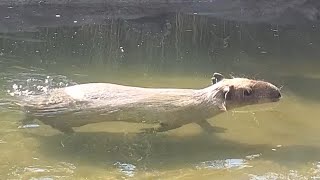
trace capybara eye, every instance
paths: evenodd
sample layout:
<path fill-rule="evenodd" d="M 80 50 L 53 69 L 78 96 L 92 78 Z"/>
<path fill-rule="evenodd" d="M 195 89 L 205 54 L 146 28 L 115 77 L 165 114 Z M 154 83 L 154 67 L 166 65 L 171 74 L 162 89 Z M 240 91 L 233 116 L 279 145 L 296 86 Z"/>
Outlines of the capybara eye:
<path fill-rule="evenodd" d="M 244 90 L 244 95 L 246 96 L 250 96 L 252 94 L 252 90 Z"/>

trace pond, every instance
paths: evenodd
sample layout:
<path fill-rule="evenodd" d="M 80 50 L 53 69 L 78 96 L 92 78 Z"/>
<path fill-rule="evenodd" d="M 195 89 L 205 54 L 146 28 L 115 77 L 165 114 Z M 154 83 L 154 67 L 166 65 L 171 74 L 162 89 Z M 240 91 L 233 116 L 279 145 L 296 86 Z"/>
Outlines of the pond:
<path fill-rule="evenodd" d="M 317 120 L 320 116 L 320 70 L 320 28 L 317 24 L 309 23 L 302 25 L 279 25 L 264 23 L 252 23 L 232 21 L 194 14 L 178 13 L 171 13 L 138 19 L 112 18 L 101 21 L 89 16 L 86 22 L 75 15 L 59 24 L 49 25 L 39 17 L 29 22 L 24 21 L 28 28 L 0 28 L 0 178 L 5 179 L 159 179 L 249 179 L 253 180 L 272 179 L 320 179 L 320 124 Z M 49 89 L 90 82 L 105 82 L 144 87 L 201 88 L 210 85 L 213 72 L 220 72 L 226 76 L 245 77 L 269 81 L 281 87 L 282 97 L 280 102 L 232 110 L 209 119 L 210 123 L 225 130 L 220 132 L 207 133 L 194 123 L 166 132 L 151 134 L 141 134 L 137 133 L 145 125 L 136 123 L 110 122 L 86 125 L 75 129 L 76 133 L 71 136 L 60 132 L 40 122 L 25 128 L 19 128 L 24 115 L 21 111 L 9 107 L 8 99 L 22 94 L 39 93 Z M 47 11 L 56 19 L 63 18 L 63 12 Z M 16 7 L 6 7 L 12 10 Z"/>

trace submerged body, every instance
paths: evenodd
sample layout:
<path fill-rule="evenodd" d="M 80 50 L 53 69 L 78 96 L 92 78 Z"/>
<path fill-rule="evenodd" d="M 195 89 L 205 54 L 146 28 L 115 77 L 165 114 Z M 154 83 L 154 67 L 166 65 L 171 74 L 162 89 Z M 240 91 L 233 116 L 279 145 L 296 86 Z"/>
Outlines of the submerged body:
<path fill-rule="evenodd" d="M 158 126 L 149 130 L 160 132 L 177 128 L 190 123 L 196 123 L 208 131 L 212 126 L 205 120 L 232 108 L 241 107 L 246 105 L 277 101 L 281 97 L 279 89 L 275 86 L 267 82 L 252 80 L 244 78 L 223 79 L 222 75 L 219 76 L 215 76 L 213 85 L 202 89 L 178 89 L 156 88 L 147 88 L 126 86 L 107 83 L 93 83 L 83 84 L 62 88 L 54 89 L 45 94 L 27 98 L 22 105 L 27 113 L 28 119 L 37 119 L 63 132 L 73 132 L 72 128 L 82 126 L 88 124 L 109 121 L 120 121 L 158 124 Z"/>

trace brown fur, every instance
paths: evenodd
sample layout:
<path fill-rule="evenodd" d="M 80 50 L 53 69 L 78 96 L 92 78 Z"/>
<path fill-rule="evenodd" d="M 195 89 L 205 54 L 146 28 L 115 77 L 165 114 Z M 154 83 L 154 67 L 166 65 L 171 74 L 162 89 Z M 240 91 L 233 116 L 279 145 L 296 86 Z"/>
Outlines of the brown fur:
<path fill-rule="evenodd" d="M 196 123 L 206 130 L 212 129 L 211 125 L 205 120 L 227 110 L 248 105 L 278 101 L 281 96 L 280 91 L 277 87 L 267 82 L 241 78 L 224 79 L 222 75 L 216 73 L 214 77 L 213 85 L 202 89 L 178 89 L 156 88 L 147 88 L 126 86 L 107 83 L 92 83 L 76 85 L 64 88 L 54 89 L 46 94 L 30 97 L 24 101 L 23 106 L 27 113 L 28 119 L 37 119 L 63 132 L 73 132 L 72 127 L 78 127 L 88 124 L 109 121 L 141 122 L 146 123 L 157 123 L 158 126 L 148 130 L 159 132 L 165 131 L 177 128 L 190 123 Z"/>

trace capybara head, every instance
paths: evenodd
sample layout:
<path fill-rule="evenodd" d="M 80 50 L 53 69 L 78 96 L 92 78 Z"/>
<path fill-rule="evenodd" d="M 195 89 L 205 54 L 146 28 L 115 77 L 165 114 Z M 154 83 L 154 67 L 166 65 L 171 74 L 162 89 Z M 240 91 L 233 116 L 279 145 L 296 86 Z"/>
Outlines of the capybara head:
<path fill-rule="evenodd" d="M 249 105 L 259 104 L 279 101 L 281 97 L 280 89 L 274 85 L 268 82 L 259 80 L 255 80 L 244 78 L 239 78 L 225 79 L 221 74 L 215 73 L 213 79 L 213 83 L 221 90 L 222 94 L 221 98 L 224 98 L 224 106 L 225 110 L 244 106 Z"/>

